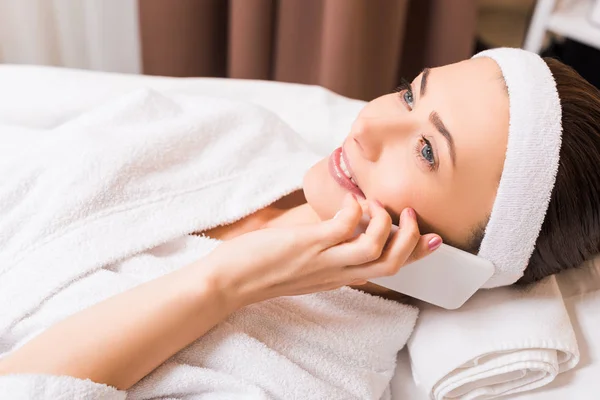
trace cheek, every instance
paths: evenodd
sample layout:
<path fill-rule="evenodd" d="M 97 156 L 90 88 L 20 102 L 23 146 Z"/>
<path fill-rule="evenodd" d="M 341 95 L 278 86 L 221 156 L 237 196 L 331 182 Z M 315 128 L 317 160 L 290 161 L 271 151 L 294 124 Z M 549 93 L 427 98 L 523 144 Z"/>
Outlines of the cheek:
<path fill-rule="evenodd" d="M 395 199 L 395 204 L 392 205 L 393 210 L 395 210 L 395 216 L 393 217 L 394 223 L 398 225 L 400 223 L 399 219 L 401 214 L 404 209 L 408 208 L 412 208 L 418 215 L 420 214 L 419 203 L 414 200 L 413 192 L 407 191 L 408 192 L 400 193 Z"/>
<path fill-rule="evenodd" d="M 318 215 L 322 219 L 328 219 L 333 217 L 340 208 L 346 193 L 333 179 L 329 173 L 328 158 L 325 158 L 310 168 L 303 178 L 303 189 L 305 197 L 308 203 Z"/>
<path fill-rule="evenodd" d="M 401 174 L 396 174 L 393 180 L 388 184 L 380 182 L 378 186 L 379 200 L 385 204 L 399 216 L 403 209 L 408 207 L 413 208 L 419 217 L 420 227 L 423 231 L 430 231 L 429 226 L 438 226 L 440 221 L 444 221 L 446 216 L 450 214 L 448 198 L 442 187 L 431 178 L 423 173 L 412 168 L 405 168 Z"/>
<path fill-rule="evenodd" d="M 420 227 L 423 233 L 433 232 L 439 234 L 447 240 L 456 245 L 465 245 L 470 236 L 472 228 L 477 226 L 481 218 L 482 203 L 477 200 L 477 189 L 470 185 L 465 188 L 455 181 L 451 188 L 441 185 L 429 187 L 429 191 L 424 189 L 415 198 L 415 209 L 419 215 Z"/>
<path fill-rule="evenodd" d="M 380 174 L 370 180 L 371 184 L 369 188 L 367 197 L 371 199 L 376 199 L 385 204 L 389 211 L 398 217 L 404 208 L 409 207 L 413 208 L 418 211 L 418 194 L 422 192 L 417 182 L 414 181 L 413 176 L 405 172 L 401 174 Z"/>

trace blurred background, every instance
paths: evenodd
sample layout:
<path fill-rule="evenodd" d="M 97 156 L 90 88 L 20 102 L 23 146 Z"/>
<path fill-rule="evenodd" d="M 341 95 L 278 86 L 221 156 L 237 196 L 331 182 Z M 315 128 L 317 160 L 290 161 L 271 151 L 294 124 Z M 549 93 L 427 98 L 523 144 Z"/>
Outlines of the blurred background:
<path fill-rule="evenodd" d="M 600 0 L 94 0 L 0 0 L 0 63 L 37 64 L 115 72 L 184 77 L 222 77 L 270 80 L 321 85 L 348 97 L 368 100 L 393 90 L 403 76 L 410 80 L 426 66 L 433 67 L 465 59 L 482 49 L 503 46 L 520 47 L 560 59 L 576 69 L 589 81 L 600 88 Z"/>

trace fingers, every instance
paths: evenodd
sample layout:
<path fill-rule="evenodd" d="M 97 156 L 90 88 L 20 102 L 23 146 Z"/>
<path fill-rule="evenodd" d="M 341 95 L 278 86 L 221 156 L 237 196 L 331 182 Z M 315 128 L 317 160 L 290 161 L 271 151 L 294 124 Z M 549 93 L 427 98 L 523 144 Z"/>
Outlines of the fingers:
<path fill-rule="evenodd" d="M 392 238 L 390 242 L 390 255 L 393 257 L 401 257 L 405 254 L 405 260 L 409 257 L 421 237 L 415 213 L 412 208 L 405 208 L 401 214 L 399 223 L 400 229 Z M 408 248 L 410 250 L 407 255 Z"/>
<path fill-rule="evenodd" d="M 438 235 L 434 234 L 428 234 L 426 235 L 422 235 L 419 240 L 413 251 L 409 257 L 404 265 L 411 263 L 420 259 L 428 255 L 432 252 L 436 250 L 442 243 L 442 239 Z"/>
<path fill-rule="evenodd" d="M 352 239 L 345 242 L 329 248 L 323 255 L 330 264 L 342 266 L 358 265 L 370 262 L 376 260 L 381 256 L 383 252 L 390 234 L 392 223 L 391 217 L 383 207 L 371 201 L 367 205 L 368 213 L 371 217 L 365 231 Z"/>
<path fill-rule="evenodd" d="M 419 229 L 415 212 L 410 208 L 404 209 L 400 217 L 400 227 L 392 229 L 392 221 L 390 216 L 382 206 L 370 201 L 368 205 L 368 213 L 371 217 L 365 232 L 357 236 L 355 230 L 359 226 L 360 218 L 363 213 L 361 206 L 352 196 L 348 195 L 344 200 L 343 207 L 334 219 L 322 223 L 320 229 L 320 241 L 324 250 L 321 255 L 327 265 L 336 265 L 344 268 L 344 275 L 347 281 L 362 281 L 379 276 L 387 276 L 395 274 L 401 267 L 424 257 L 437 249 L 441 243 L 441 238 L 435 234 L 421 235 Z"/>
<path fill-rule="evenodd" d="M 373 244 L 376 248 L 377 251 L 380 255 L 390 235 L 392 221 L 389 213 L 380 205 L 371 200 L 368 204 L 371 219 L 365 233 L 369 237 L 373 239 Z"/>
<path fill-rule="evenodd" d="M 373 264 L 370 272 L 378 274 L 374 276 L 393 275 L 398 269 L 405 264 L 417 245 L 421 237 L 414 210 L 410 208 L 407 208 L 402 211 L 400 218 L 399 230 L 394 233 L 390 239 L 387 250 L 382 256 L 380 262 Z"/>
<path fill-rule="evenodd" d="M 441 244 L 441 238 L 435 234 L 429 234 L 421 236 L 419 230 L 414 210 L 410 209 L 405 209 L 402 213 L 400 219 L 400 229 L 393 233 L 385 250 L 377 260 L 362 265 L 354 266 L 349 266 L 344 273 L 349 275 L 345 278 L 349 280 L 370 279 L 375 277 L 395 275 L 402 266 L 426 256 L 437 249 Z"/>
<path fill-rule="evenodd" d="M 350 239 L 354 236 L 354 233 L 363 214 L 362 207 L 354 197 L 348 193 L 343 200 L 342 207 L 334 217 L 317 225 L 317 231 L 315 239 L 321 244 L 322 248 L 327 248 Z"/>

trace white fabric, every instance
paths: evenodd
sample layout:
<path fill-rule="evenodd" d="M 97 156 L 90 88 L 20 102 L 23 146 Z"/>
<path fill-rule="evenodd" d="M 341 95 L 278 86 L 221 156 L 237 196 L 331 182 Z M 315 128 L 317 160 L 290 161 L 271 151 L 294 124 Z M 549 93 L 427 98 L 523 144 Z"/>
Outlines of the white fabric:
<path fill-rule="evenodd" d="M 552 382 L 540 388 L 512 395 L 506 395 L 506 398 L 524 400 L 562 400 L 567 399 L 596 400 L 600 391 L 600 383 L 598 379 L 600 372 L 600 313 L 600 256 L 593 263 L 587 263 L 584 267 L 566 271 L 556 276 L 557 281 L 572 325 L 581 354 L 579 363 L 571 372 L 559 374 Z M 392 396 L 394 400 L 427 400 L 431 398 L 422 386 L 417 386 L 414 381 L 407 350 L 406 348 L 399 353 L 397 370 L 391 384 Z M 440 341 L 440 335 L 434 339 Z M 444 351 L 451 347 L 447 346 Z M 467 337 L 465 341 L 471 339 Z"/>
<path fill-rule="evenodd" d="M 522 276 L 532 254 L 543 223 L 553 189 L 558 168 L 562 132 L 560 100 L 554 79 L 547 65 L 538 54 L 508 47 L 482 51 L 473 57 L 489 57 L 499 65 L 508 90 L 509 104 L 509 129 L 507 150 L 503 170 L 492 211 L 478 255 L 493 262 L 495 266 L 495 273 L 483 287 L 490 288 L 509 285 L 515 282 Z"/>
<path fill-rule="evenodd" d="M 272 110 L 310 141 L 313 148 L 325 155 L 339 144 L 350 128 L 352 122 L 364 103 L 336 95 L 320 87 L 284 83 L 208 78 L 197 78 L 187 79 L 98 73 L 43 67 L 19 67 L 0 64 L 0 122 L 17 127 L 23 144 L 46 132 L 46 128 L 53 127 L 103 102 L 109 101 L 121 94 L 143 87 L 154 88 L 164 93 L 177 94 L 207 95 L 248 101 Z M 557 277 L 581 350 L 581 362 L 572 372 L 561 374 L 552 383 L 531 392 L 507 397 L 530 400 L 562 400 L 566 398 L 593 399 L 600 389 L 597 377 L 600 376 L 600 337 L 597 333 L 600 326 L 600 262 L 594 270 L 585 269 L 568 271 Z M 393 400 L 427 400 L 430 396 L 413 382 L 409 357 L 406 348 L 400 352 L 397 369 L 392 382 L 391 391 Z M 442 340 L 444 335 L 440 334 L 434 340 Z M 5 130 L 0 128 L 0 139 Z"/>
<path fill-rule="evenodd" d="M 26 148 L 2 155 L 0 163 L 0 302 L 0 353 L 11 352 L 63 318 L 105 298 L 196 261 L 214 248 L 218 241 L 186 234 L 237 220 L 301 187 L 303 175 L 321 157 L 310 150 L 303 139 L 274 115 L 256 106 L 197 96 L 166 96 L 150 90 L 139 90 L 40 133 Z M 388 387 L 395 368 L 395 354 L 404 346 L 416 321 L 417 309 L 346 288 L 332 292 L 269 301 L 245 308 L 160 366 L 129 391 L 128 399 L 197 396 L 207 393 L 213 398 L 277 398 L 378 399 L 389 395 Z M 32 395 L 37 399 L 55 399 L 86 391 L 90 397 L 123 398 L 116 389 L 109 397 L 106 385 L 78 382 L 72 388 L 64 378 L 36 375 L 25 377 L 3 376 L 0 380 L 0 398 Z M 9 141 L 11 136 L 4 130 L 3 139 Z M 65 392 L 55 392 L 61 384 Z"/>
<path fill-rule="evenodd" d="M 415 381 L 435 399 L 455 398 L 463 400 L 472 399 L 483 399 L 535 389 L 554 380 L 558 374 L 573 368 L 579 361 L 579 352 L 575 336 L 555 278 L 549 277 L 539 283 L 522 288 L 508 287 L 477 292 L 461 309 L 451 311 L 424 304 L 418 304 L 421 311 L 417 325 L 408 345 Z"/>
<path fill-rule="evenodd" d="M 21 136 L 35 135 L 36 130 L 55 127 L 84 112 L 129 92 L 143 88 L 153 89 L 166 94 L 206 95 L 213 97 L 248 102 L 265 108 L 273 112 L 304 137 L 314 151 L 327 155 L 347 136 L 352 123 L 366 102 L 346 98 L 319 86 L 314 86 L 266 81 L 207 78 L 175 78 L 105 73 L 49 67 L 0 65 L 0 119 L 4 124 L 22 128 Z M 32 129 L 27 134 L 25 128 Z"/>
<path fill-rule="evenodd" d="M 119 391 L 112 387 L 95 383 L 90 380 L 83 380 L 67 376 L 23 375 L 15 375 L 13 376 L 0 376 L 0 394 L 4 398 L 14 400 L 51 399 L 60 400 L 89 399 L 116 400 L 125 400 L 128 394 L 123 391 Z"/>
<path fill-rule="evenodd" d="M 82 1 L 60 0 L 0 0 L 0 13 L 1 17 L 0 32 L 0 62 L 6 63 L 58 65 L 74 68 L 87 68 L 96 70 L 135 73 L 141 73 L 141 49 L 138 22 L 138 8 L 136 0 L 92 0 Z"/>

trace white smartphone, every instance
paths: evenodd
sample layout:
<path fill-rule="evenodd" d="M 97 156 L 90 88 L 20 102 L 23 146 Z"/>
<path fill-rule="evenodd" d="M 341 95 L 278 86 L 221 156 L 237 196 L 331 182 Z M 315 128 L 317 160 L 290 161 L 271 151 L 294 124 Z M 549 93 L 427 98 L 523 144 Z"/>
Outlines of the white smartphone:
<path fill-rule="evenodd" d="M 394 275 L 370 279 L 372 283 L 446 309 L 456 309 L 460 307 L 479 289 L 491 278 L 495 269 L 493 263 L 480 257 L 456 248 L 443 244 L 439 248 L 429 255 L 419 260 L 404 266 Z M 358 231 L 363 233 L 368 223 L 369 217 L 364 215 Z M 398 230 L 398 226 L 392 225 L 392 232 Z"/>

